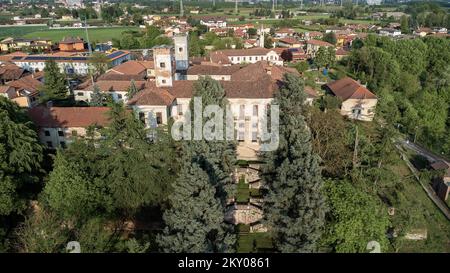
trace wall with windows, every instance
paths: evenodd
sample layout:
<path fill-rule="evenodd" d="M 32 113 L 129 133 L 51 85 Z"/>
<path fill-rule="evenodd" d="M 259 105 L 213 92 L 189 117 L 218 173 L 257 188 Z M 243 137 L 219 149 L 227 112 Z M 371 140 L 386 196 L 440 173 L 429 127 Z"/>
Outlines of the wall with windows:
<path fill-rule="evenodd" d="M 74 96 L 76 101 L 81 101 L 90 102 L 92 97 L 93 91 L 87 90 L 74 90 Z M 103 92 L 105 93 L 112 96 L 113 100 L 116 102 L 122 101 L 126 104 L 128 100 L 126 91 L 110 91 L 108 92 Z"/>
<path fill-rule="evenodd" d="M 343 102 L 341 108 L 341 114 L 346 116 L 350 118 L 365 121 L 372 121 L 374 116 L 377 103 L 377 99 L 350 99 Z"/>
<path fill-rule="evenodd" d="M 255 63 L 259 61 L 267 61 L 277 65 L 283 65 L 283 62 L 275 51 L 270 51 L 265 55 L 261 55 L 255 56 L 257 55 L 247 56 L 228 56 L 229 59 L 232 64 L 251 63 Z"/>
<path fill-rule="evenodd" d="M 55 149 L 59 147 L 65 148 L 67 144 L 71 142 L 73 137 L 81 137 L 86 135 L 86 129 L 82 127 L 68 127 L 66 128 L 41 128 L 39 131 L 39 138 L 41 142 L 45 146 L 50 149 Z"/>

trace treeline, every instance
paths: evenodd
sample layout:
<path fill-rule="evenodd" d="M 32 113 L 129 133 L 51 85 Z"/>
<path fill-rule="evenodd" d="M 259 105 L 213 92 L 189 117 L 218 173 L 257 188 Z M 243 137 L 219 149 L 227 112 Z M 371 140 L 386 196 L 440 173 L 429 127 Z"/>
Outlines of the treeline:
<path fill-rule="evenodd" d="M 411 15 L 413 26 L 418 27 L 443 27 L 450 28 L 450 15 L 446 9 L 449 8 L 442 7 L 439 3 L 427 2 L 420 2 L 418 3 L 409 3 L 405 9 L 405 12 Z"/>
<path fill-rule="evenodd" d="M 365 41 L 357 41 L 353 44 L 357 47 L 352 51 L 347 63 L 347 67 L 354 76 L 367 84 L 369 89 L 374 91 L 379 98 L 378 115 L 383 118 L 389 123 L 399 128 L 401 132 L 405 133 L 436 152 L 450 155 L 450 139 L 448 135 L 450 128 L 449 112 L 450 98 L 449 66 L 450 58 L 450 40 L 436 37 L 426 37 L 422 39 L 404 40 L 395 41 L 388 38 L 369 35 Z"/>
<path fill-rule="evenodd" d="M 163 36 L 163 32 L 158 28 L 154 26 L 147 26 L 146 31 L 124 31 L 122 34 L 120 39 L 112 38 L 113 46 L 122 49 L 147 49 L 157 45 L 171 45 L 173 40 L 167 37 Z"/>

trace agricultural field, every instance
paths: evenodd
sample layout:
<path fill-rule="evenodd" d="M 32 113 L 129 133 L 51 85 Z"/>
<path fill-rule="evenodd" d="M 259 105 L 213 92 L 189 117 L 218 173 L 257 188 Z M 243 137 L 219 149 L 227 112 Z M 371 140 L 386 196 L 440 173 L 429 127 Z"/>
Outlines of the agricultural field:
<path fill-rule="evenodd" d="M 28 33 L 22 37 L 29 38 L 37 37 L 42 38 L 46 38 L 50 39 L 54 42 L 60 41 L 65 37 L 69 36 L 80 37 L 85 37 L 85 30 L 81 28 L 79 29 L 48 29 L 40 31 L 36 31 Z M 110 27 L 108 28 L 98 28 L 88 29 L 89 37 L 91 42 L 104 42 L 109 41 L 114 38 L 120 38 L 123 31 L 132 30 L 139 30 L 139 27 Z"/>
<path fill-rule="evenodd" d="M 48 30 L 48 26 L 44 25 L 40 25 L 42 26 L 0 26 L 0 39 L 3 39 L 9 37 L 22 37 L 30 33 L 37 32 L 45 31 Z"/>

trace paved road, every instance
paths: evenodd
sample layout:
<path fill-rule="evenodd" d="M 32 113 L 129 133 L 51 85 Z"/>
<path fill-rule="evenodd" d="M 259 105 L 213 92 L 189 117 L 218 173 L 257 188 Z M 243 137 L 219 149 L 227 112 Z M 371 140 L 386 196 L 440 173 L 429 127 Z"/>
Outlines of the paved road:
<path fill-rule="evenodd" d="M 409 141 L 405 140 L 400 140 L 399 142 L 406 148 L 407 148 L 427 158 L 431 163 L 441 160 L 446 162 L 447 163 L 449 162 L 444 158 L 443 157 L 432 152 L 426 149 L 419 145 Z"/>

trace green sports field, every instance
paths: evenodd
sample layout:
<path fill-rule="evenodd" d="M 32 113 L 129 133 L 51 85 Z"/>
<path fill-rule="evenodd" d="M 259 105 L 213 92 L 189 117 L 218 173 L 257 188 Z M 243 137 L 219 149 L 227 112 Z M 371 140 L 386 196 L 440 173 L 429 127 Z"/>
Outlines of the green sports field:
<path fill-rule="evenodd" d="M 36 31 L 25 34 L 23 37 L 28 38 L 33 38 L 37 37 L 42 38 L 46 38 L 50 39 L 54 42 L 59 41 L 68 36 L 81 37 L 85 38 L 85 29 L 60 29 L 54 30 L 48 29 L 41 31 Z M 90 42 L 104 42 L 112 40 L 114 38 L 120 39 L 122 32 L 128 30 L 139 30 L 139 27 L 109 27 L 107 28 L 94 28 L 88 29 L 89 36 Z"/>

